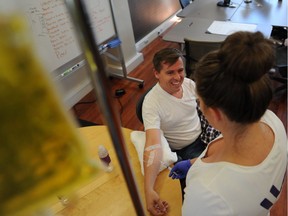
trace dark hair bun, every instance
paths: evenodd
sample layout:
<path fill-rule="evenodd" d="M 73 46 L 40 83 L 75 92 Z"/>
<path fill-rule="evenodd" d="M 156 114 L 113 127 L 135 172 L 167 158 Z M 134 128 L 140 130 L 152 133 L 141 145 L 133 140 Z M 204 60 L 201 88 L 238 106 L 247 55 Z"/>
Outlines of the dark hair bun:
<path fill-rule="evenodd" d="M 258 80 L 272 68 L 274 63 L 274 52 L 273 43 L 267 43 L 267 39 L 264 38 L 263 34 L 259 32 L 253 33 L 241 32 L 237 32 L 227 37 L 225 41 L 220 48 L 218 53 L 218 57 L 220 61 L 221 67 L 225 73 L 225 76 L 228 76 L 236 81 L 239 81 L 247 83 L 252 83 Z"/>

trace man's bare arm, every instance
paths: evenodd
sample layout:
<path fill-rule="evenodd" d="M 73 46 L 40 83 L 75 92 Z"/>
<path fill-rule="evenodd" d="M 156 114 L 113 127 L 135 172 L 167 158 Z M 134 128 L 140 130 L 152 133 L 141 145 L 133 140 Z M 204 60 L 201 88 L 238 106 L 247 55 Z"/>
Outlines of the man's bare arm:
<path fill-rule="evenodd" d="M 147 208 L 150 213 L 154 215 L 162 215 L 166 213 L 168 206 L 166 202 L 161 201 L 157 193 L 154 189 L 154 185 L 158 175 L 160 166 L 161 165 L 160 161 L 162 160 L 162 152 L 161 135 L 161 131 L 158 129 L 150 129 L 146 131 L 146 140 L 143 157 L 144 165 L 144 185 L 146 201 Z"/>

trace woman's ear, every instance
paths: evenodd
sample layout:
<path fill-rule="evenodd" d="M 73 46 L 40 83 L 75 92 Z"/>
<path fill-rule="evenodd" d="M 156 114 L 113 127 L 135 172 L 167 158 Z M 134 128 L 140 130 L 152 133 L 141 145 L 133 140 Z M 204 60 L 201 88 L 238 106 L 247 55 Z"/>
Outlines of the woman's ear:
<path fill-rule="evenodd" d="M 217 108 L 215 108 L 209 107 L 211 115 L 211 117 L 212 117 L 214 121 L 218 122 L 222 120 L 223 120 L 223 115 L 221 114 L 223 114 L 221 110 Z"/>

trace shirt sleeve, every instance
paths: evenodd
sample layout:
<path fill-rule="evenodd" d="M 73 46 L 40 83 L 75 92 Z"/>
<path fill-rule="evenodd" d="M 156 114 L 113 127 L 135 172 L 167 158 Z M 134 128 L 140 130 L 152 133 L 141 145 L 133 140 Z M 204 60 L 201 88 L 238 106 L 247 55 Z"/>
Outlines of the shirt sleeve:
<path fill-rule="evenodd" d="M 154 103 L 152 99 L 148 97 L 145 97 L 142 107 L 142 114 L 143 122 L 145 130 L 150 129 L 160 129 L 160 119 L 159 110 L 157 107 L 156 103 Z"/>

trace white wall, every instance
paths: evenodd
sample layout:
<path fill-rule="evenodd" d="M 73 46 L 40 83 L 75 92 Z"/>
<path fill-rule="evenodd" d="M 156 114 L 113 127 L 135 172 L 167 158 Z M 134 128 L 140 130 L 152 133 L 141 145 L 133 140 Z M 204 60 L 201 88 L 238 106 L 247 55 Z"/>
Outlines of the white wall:
<path fill-rule="evenodd" d="M 128 73 L 135 69 L 137 65 L 138 65 L 143 61 L 143 57 L 142 53 L 137 52 L 135 45 L 135 41 L 134 37 L 132 24 L 131 20 L 129 7 L 128 2 L 128 0 L 112 0 L 113 4 L 114 17 L 115 19 L 117 31 L 120 38 L 122 42 L 122 49 L 127 70 Z"/>
<path fill-rule="evenodd" d="M 160 34 L 161 34 L 176 21 L 172 19 L 176 17 L 174 16 L 170 19 L 169 19 L 154 30 L 136 44 L 134 37 L 128 2 L 128 0 L 113 0 L 113 12 L 116 23 L 117 32 L 120 39 L 122 43 L 122 51 L 125 62 L 127 73 L 131 72 L 134 69 L 143 61 L 143 54 L 139 52 L 151 42 Z M 71 74 L 63 79 L 60 80 L 60 89 L 62 89 L 62 96 L 64 100 L 67 107 L 70 108 L 74 105 L 92 90 L 92 86 L 90 82 L 89 76 L 87 72 L 87 65 L 86 65 Z M 115 66 L 108 68 L 111 72 L 120 74 L 122 73 L 120 65 L 113 61 L 108 61 L 109 64 L 113 64 Z M 117 53 L 114 49 L 108 52 L 110 52 L 117 55 Z"/>
<path fill-rule="evenodd" d="M 122 42 L 122 50 L 127 70 L 128 73 L 137 67 L 143 60 L 143 55 L 136 50 L 134 37 L 129 8 L 128 1 L 126 0 L 113 0 L 114 9 L 113 12 L 115 17 L 117 30 L 119 38 Z M 88 93 L 92 90 L 92 85 L 91 85 L 88 73 L 86 73 L 87 69 L 87 65 L 86 65 L 71 74 L 63 79 L 59 80 L 60 84 L 59 85 L 62 92 L 62 96 L 64 100 L 67 107 L 70 108 L 75 104 Z M 121 73 L 121 71 L 118 72 Z"/>
<path fill-rule="evenodd" d="M 162 34 L 177 21 L 179 21 L 179 18 L 175 15 L 179 12 L 177 12 L 164 22 L 152 31 L 139 41 L 136 44 L 136 50 L 140 52 L 141 50 L 155 39 L 160 35 Z"/>

